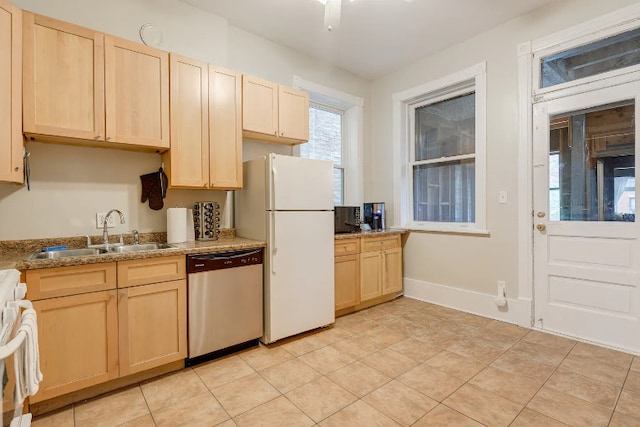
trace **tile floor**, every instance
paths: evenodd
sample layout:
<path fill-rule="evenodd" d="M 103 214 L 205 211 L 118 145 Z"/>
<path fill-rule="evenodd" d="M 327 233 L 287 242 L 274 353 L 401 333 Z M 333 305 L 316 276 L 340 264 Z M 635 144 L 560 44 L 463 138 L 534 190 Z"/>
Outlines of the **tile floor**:
<path fill-rule="evenodd" d="M 140 384 L 36 418 L 32 426 L 191 426 L 399 426 L 588 426 L 640 426 L 640 357 L 582 343 L 407 298 L 400 299 L 338 319 L 335 326 L 267 347 L 261 346 Z"/>

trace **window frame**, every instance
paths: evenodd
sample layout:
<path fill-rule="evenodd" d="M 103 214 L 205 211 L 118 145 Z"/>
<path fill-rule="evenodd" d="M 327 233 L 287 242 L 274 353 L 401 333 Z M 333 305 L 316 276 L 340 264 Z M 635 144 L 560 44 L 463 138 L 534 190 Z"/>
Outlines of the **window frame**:
<path fill-rule="evenodd" d="M 393 95 L 394 113 L 393 127 L 394 131 L 394 204 L 394 227 L 403 228 L 419 231 L 479 234 L 488 234 L 486 227 L 486 61 L 461 71 Z M 413 217 L 413 168 L 415 161 L 415 108 L 449 99 L 474 92 L 475 94 L 475 179 L 475 222 L 415 221 Z M 450 160 L 459 159 L 470 155 L 452 156 Z"/>

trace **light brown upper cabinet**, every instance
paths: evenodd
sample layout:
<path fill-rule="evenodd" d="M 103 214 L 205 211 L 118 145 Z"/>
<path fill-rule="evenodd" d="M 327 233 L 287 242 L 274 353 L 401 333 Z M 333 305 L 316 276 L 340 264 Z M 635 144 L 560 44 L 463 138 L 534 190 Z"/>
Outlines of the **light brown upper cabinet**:
<path fill-rule="evenodd" d="M 23 23 L 23 131 L 30 138 L 44 141 L 91 144 L 123 148 L 165 150 L 169 148 L 168 53 L 139 44 L 119 39 L 88 29 L 46 17 L 25 12 Z"/>
<path fill-rule="evenodd" d="M 163 156 L 171 187 L 182 188 L 236 189 L 242 188 L 242 142 L 241 113 L 241 77 L 238 73 L 177 55 L 170 54 L 170 100 L 172 113 L 171 118 L 171 150 Z"/>
<path fill-rule="evenodd" d="M 22 123 L 22 95 L 21 91 L 22 77 L 21 73 L 22 65 L 22 11 L 4 0 L 0 0 L 0 93 L 4 95 L 0 96 L 0 181 L 23 183 L 23 164 L 22 160 L 23 142 L 21 133 Z"/>
<path fill-rule="evenodd" d="M 243 75 L 243 133 L 246 138 L 259 141 L 272 142 L 290 145 L 300 144 L 309 140 L 309 98 L 308 93 L 254 77 Z"/>

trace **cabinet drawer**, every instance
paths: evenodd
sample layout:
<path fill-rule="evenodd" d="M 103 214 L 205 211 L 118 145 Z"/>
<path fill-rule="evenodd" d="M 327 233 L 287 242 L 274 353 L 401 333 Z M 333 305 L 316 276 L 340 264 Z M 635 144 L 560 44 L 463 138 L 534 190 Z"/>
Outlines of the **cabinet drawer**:
<path fill-rule="evenodd" d="M 184 255 L 178 255 L 178 256 L 143 259 L 118 262 L 118 268 L 117 275 L 119 288 L 135 286 L 152 283 L 183 279 L 186 278 L 186 264 Z"/>
<path fill-rule="evenodd" d="M 400 236 L 398 235 L 388 237 L 372 238 L 363 238 L 362 243 L 362 252 L 380 251 L 381 250 L 390 249 L 400 247 Z"/>
<path fill-rule="evenodd" d="M 26 280 L 28 293 L 27 296 L 30 300 L 34 300 L 100 291 L 116 288 L 116 263 L 103 263 L 75 266 L 28 270 L 26 272 Z"/>
<path fill-rule="evenodd" d="M 334 246 L 335 251 L 334 252 L 334 256 L 338 256 L 355 254 L 359 253 L 360 245 L 360 239 L 349 239 L 339 240 L 335 241 Z"/>

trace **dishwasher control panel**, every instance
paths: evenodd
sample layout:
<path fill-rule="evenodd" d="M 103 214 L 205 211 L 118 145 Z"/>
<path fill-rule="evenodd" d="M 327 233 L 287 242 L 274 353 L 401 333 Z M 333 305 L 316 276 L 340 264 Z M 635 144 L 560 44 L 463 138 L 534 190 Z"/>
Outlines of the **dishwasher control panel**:
<path fill-rule="evenodd" d="M 263 251 L 261 247 L 257 249 L 238 250 L 187 255 L 187 271 L 189 274 L 194 273 L 253 265 L 263 263 Z"/>

